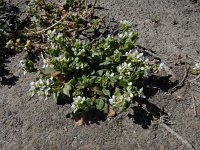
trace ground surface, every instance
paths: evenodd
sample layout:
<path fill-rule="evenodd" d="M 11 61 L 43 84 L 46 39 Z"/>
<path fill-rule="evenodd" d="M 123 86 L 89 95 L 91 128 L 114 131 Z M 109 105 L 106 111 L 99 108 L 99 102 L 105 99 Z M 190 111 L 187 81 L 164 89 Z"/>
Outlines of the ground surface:
<path fill-rule="evenodd" d="M 105 150 L 116 149 L 131 150 L 135 149 L 146 150 L 171 150 L 175 149 L 182 150 L 187 150 L 186 146 L 172 134 L 158 124 L 158 121 L 150 122 L 143 112 L 139 117 L 134 114 L 131 108 L 126 112 L 119 115 L 114 119 L 102 121 L 89 125 L 78 127 L 74 126 L 74 121 L 67 117 L 71 111 L 68 105 L 61 106 L 54 103 L 50 100 L 39 100 L 37 96 L 29 99 L 28 94 L 29 84 L 35 77 L 31 74 L 24 75 L 17 67 L 18 62 L 22 57 L 23 54 L 18 54 L 14 56 L 6 58 L 2 63 L 0 73 L 2 81 L 0 87 L 0 150 L 20 150 L 24 149 L 31 150 L 64 149 L 73 150 L 95 150 L 100 149 Z M 125 19 L 133 23 L 133 30 L 137 31 L 141 36 L 137 44 L 154 51 L 160 56 L 167 65 L 171 67 L 175 75 L 176 79 L 180 81 L 184 75 L 184 65 L 181 65 L 180 61 L 187 61 L 193 65 L 189 59 L 184 58 L 186 54 L 194 58 L 200 58 L 200 6 L 194 4 L 189 0 L 100 0 L 99 5 L 104 9 L 99 9 L 97 14 L 102 16 L 106 15 L 110 19 L 121 20 Z M 171 128 L 185 139 L 197 149 L 200 149 L 200 93 L 194 91 L 198 88 L 187 84 L 179 90 L 171 94 L 168 87 L 170 87 L 168 82 L 161 82 L 157 83 L 161 88 L 147 99 L 149 103 L 146 107 L 164 108 L 164 110 L 170 117 L 172 123 Z M 23 20 L 24 14 L 24 10 L 27 4 L 28 0 L 13 0 L 9 2 L 20 9 L 19 15 Z M 195 102 L 197 113 L 197 117 L 194 116 L 193 105 L 191 94 L 191 90 L 196 98 Z"/>

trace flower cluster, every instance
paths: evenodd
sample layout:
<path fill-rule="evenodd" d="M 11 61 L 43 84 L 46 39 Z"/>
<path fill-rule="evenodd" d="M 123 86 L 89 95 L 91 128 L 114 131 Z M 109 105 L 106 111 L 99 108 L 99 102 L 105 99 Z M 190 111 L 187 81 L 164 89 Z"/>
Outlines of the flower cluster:
<path fill-rule="evenodd" d="M 34 64 L 31 60 L 25 59 L 22 60 L 21 59 L 18 65 L 18 67 L 24 71 L 24 75 L 28 72 L 33 72 L 37 71 L 37 70 L 34 65 Z"/>
<path fill-rule="evenodd" d="M 137 89 L 138 88 L 134 86 L 133 87 L 132 82 L 129 82 L 127 87 L 126 87 L 122 90 L 121 90 L 118 88 L 115 89 L 115 92 L 109 100 L 109 104 L 110 103 L 112 107 L 116 108 L 120 108 L 120 111 L 122 111 L 127 108 L 127 104 L 128 105 L 132 102 L 133 98 L 134 97 L 138 96 L 139 97 L 145 98 L 144 94 L 143 93 L 143 88 Z"/>
<path fill-rule="evenodd" d="M 125 62 L 121 64 L 122 65 L 117 66 L 117 71 L 118 71 L 120 75 L 125 75 L 129 76 L 131 73 L 132 70 L 133 72 L 133 67 L 131 65 L 133 64 Z"/>
<path fill-rule="evenodd" d="M 52 87 L 54 84 L 54 82 L 53 77 L 51 77 L 47 79 L 42 79 L 40 78 L 39 80 L 35 82 L 31 82 L 30 85 L 31 86 L 29 92 L 30 90 L 30 93 L 31 97 L 37 93 L 40 98 L 45 97 L 46 100 L 51 94 L 51 91 Z"/>
<path fill-rule="evenodd" d="M 19 52 L 21 49 L 22 48 L 21 41 L 20 39 L 16 39 L 15 43 L 13 40 L 9 40 L 6 44 L 5 48 L 9 49 L 14 50 L 17 52 Z"/>
<path fill-rule="evenodd" d="M 71 107 L 73 110 L 75 114 L 76 112 L 81 110 L 82 111 L 87 111 L 91 109 L 93 107 L 91 99 L 89 98 L 78 96 L 73 98 L 73 102 Z"/>
<path fill-rule="evenodd" d="M 119 39 L 124 39 L 127 38 L 125 39 L 130 38 L 134 35 L 134 32 L 124 32 L 122 33 L 121 33 L 118 35 Z"/>
<path fill-rule="evenodd" d="M 125 55 L 126 55 L 128 60 L 132 62 L 140 62 L 146 60 L 144 61 L 147 62 L 148 62 L 148 59 L 144 60 L 146 59 L 144 58 L 144 54 L 137 51 L 139 50 L 136 49 L 134 50 L 130 50 L 130 51 L 125 53 Z"/>
<path fill-rule="evenodd" d="M 125 31 L 126 31 L 131 27 L 131 23 L 129 21 L 125 20 L 121 21 L 120 20 L 120 25 L 122 30 Z"/>

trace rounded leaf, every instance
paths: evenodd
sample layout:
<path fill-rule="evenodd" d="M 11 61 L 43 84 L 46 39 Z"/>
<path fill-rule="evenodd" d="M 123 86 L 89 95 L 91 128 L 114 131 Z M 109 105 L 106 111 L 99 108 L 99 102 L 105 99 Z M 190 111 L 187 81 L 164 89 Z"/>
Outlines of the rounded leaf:
<path fill-rule="evenodd" d="M 97 99 L 96 102 L 96 109 L 101 110 L 103 109 L 105 105 L 105 101 L 101 99 Z"/>
<path fill-rule="evenodd" d="M 72 87 L 70 83 L 65 83 L 64 87 L 63 88 L 63 94 L 68 95 L 66 96 L 70 97 L 70 92 L 72 89 Z"/>

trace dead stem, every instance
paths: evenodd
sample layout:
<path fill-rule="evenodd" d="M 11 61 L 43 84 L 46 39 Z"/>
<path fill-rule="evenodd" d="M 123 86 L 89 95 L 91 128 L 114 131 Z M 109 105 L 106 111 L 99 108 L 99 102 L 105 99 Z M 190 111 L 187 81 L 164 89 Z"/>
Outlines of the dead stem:
<path fill-rule="evenodd" d="M 167 125 L 165 123 L 161 123 L 159 124 L 163 127 L 169 132 L 178 138 L 187 148 L 191 150 L 195 150 L 195 149 L 188 141 L 184 139 L 177 133 Z"/>
<path fill-rule="evenodd" d="M 193 79 L 192 79 L 187 82 L 193 82 L 199 79 L 200 79 L 200 73 L 198 76 Z"/>
<path fill-rule="evenodd" d="M 186 64 L 185 62 L 185 66 L 184 69 L 185 67 L 185 72 L 183 77 L 181 81 L 180 80 L 179 84 L 172 88 L 170 91 L 172 93 L 176 91 L 183 86 L 188 75 L 189 69 L 190 68 L 189 64 Z"/>
<path fill-rule="evenodd" d="M 30 36 L 43 33 L 51 29 L 60 23 L 69 16 L 67 15 L 69 14 L 67 14 L 63 16 L 60 20 L 48 27 L 39 31 L 35 32 L 31 32 L 26 34 L 28 36 Z"/>
<path fill-rule="evenodd" d="M 196 110 L 195 99 L 194 95 L 191 91 L 191 95 L 193 104 L 193 108 L 195 117 L 197 117 L 197 111 Z"/>
<path fill-rule="evenodd" d="M 136 46 L 141 49 L 143 50 L 141 51 L 143 51 L 150 55 L 150 56 L 154 56 L 152 57 L 159 59 L 161 62 L 162 58 L 161 57 L 147 49 L 146 49 L 143 47 L 139 45 Z"/>
<path fill-rule="evenodd" d="M 200 63 L 200 60 L 197 59 L 190 56 L 186 56 L 189 58 L 195 61 L 196 62 Z"/>

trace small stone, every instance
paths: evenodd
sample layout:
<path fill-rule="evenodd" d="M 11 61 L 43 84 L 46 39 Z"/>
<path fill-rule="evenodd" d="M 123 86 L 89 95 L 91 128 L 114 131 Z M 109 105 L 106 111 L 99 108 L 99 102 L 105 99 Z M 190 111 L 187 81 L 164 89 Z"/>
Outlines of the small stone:
<path fill-rule="evenodd" d="M 117 114 L 116 113 L 113 109 L 109 108 L 108 117 L 113 117 Z"/>
<path fill-rule="evenodd" d="M 75 119 L 75 125 L 77 126 L 81 126 L 85 124 L 84 119 L 82 116 L 80 119 L 76 121 Z"/>

